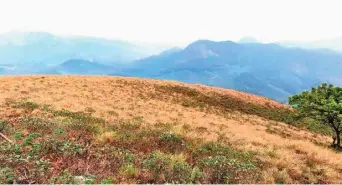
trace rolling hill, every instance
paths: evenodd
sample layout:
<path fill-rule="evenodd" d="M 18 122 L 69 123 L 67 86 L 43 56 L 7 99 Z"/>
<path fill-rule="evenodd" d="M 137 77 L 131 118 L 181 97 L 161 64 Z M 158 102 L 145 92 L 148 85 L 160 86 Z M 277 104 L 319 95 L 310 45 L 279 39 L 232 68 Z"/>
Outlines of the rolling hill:
<path fill-rule="evenodd" d="M 0 78 L 0 131 L 8 138 L 8 142 L 0 136 L 0 183 L 167 183 L 337 183 L 341 182 L 342 154 L 329 148 L 330 137 L 300 127 L 287 118 L 293 111 L 287 106 L 266 98 L 233 90 L 194 84 L 186 84 L 174 81 L 104 76 L 8 76 Z"/>

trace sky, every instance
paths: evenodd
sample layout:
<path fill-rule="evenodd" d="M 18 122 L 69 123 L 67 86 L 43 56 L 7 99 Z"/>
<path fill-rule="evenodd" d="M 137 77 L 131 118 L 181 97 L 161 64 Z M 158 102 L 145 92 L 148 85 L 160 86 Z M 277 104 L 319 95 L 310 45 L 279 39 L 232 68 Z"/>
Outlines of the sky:
<path fill-rule="evenodd" d="M 182 45 L 199 39 L 220 40 L 229 40 L 236 41 L 245 36 L 252 36 L 263 42 L 288 41 L 310 41 L 342 36 L 341 12 L 342 1 L 336 0 L 233 0 L 102 0 L 0 0 L 0 33 L 12 31 L 42 31 L 60 35 L 77 35 L 102 37 L 130 41 Z"/>

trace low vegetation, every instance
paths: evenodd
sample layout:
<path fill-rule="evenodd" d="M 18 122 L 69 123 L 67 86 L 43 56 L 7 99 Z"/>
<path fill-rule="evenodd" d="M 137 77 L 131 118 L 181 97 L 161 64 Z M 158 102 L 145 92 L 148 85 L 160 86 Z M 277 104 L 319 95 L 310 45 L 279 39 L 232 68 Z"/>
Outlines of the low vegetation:
<path fill-rule="evenodd" d="M 32 111 L 41 106 L 31 106 L 32 102 L 28 103 L 22 102 L 12 102 L 10 106 L 26 111 L 15 119 L 4 120 L 0 121 L 1 132 L 10 139 L 12 143 L 5 140 L 0 140 L 0 183 L 126 183 L 132 182 L 137 183 L 250 183 L 260 181 L 261 176 L 262 163 L 250 153 L 240 152 L 221 142 L 200 142 L 173 132 L 171 127 L 161 123 L 153 125 L 146 123 L 140 116 L 130 120 L 121 120 L 116 123 L 110 123 L 82 112 L 73 112 L 66 110 L 40 109 L 41 113 L 34 116 L 25 110 Z"/>

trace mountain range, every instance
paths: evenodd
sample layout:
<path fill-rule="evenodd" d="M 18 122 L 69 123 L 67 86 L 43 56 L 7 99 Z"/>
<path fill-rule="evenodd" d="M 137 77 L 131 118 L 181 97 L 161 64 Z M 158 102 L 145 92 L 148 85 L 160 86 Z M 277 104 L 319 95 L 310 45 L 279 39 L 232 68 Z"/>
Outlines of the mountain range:
<path fill-rule="evenodd" d="M 183 48 L 172 48 L 164 51 L 160 48 L 144 47 L 130 43 L 121 41 L 87 37 L 60 37 L 45 33 L 11 33 L 0 36 L 0 74 L 4 75 L 23 74 L 44 74 L 107 75 L 141 77 L 149 78 L 175 80 L 190 83 L 197 83 L 239 90 L 268 97 L 279 101 L 286 102 L 288 97 L 323 82 L 332 83 L 336 85 L 342 85 L 342 54 L 338 51 L 327 49 L 311 49 L 285 46 L 281 44 L 264 44 L 251 37 L 242 38 L 239 42 L 225 41 L 218 42 L 207 40 L 198 40 Z"/>
<path fill-rule="evenodd" d="M 288 96 L 302 91 L 322 82 L 330 82 L 338 85 L 342 85 L 342 75 L 339 70 L 342 69 L 342 55 L 333 51 L 327 52 L 324 50 L 309 50 L 297 48 L 289 48 L 283 47 L 277 44 L 268 44 L 254 43 L 240 44 L 229 41 L 217 42 L 206 40 L 201 40 L 193 43 L 182 50 L 171 53 L 158 55 L 135 61 L 135 65 L 120 72 L 120 74 L 142 77 L 175 80 L 191 83 L 200 83 L 215 86 L 235 89 L 269 97 L 281 101 L 286 101 Z"/>

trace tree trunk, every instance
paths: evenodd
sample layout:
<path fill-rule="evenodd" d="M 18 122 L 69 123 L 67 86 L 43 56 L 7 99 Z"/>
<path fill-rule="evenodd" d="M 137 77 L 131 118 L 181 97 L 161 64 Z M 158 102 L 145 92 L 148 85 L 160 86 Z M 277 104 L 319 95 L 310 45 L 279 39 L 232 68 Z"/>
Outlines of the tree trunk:
<path fill-rule="evenodd" d="M 340 137 L 340 133 L 338 130 L 336 133 L 336 143 L 337 141 L 336 145 L 339 149 L 340 146 L 340 141 L 341 143 Z"/>
<path fill-rule="evenodd" d="M 333 135 L 333 146 L 336 148 L 340 148 L 341 144 L 340 131 L 341 130 L 339 130 L 335 128 L 334 127 L 335 135 L 334 137 Z"/>
<path fill-rule="evenodd" d="M 334 146 L 332 147 L 336 146 L 336 136 L 334 136 L 336 135 L 332 136 L 333 141 L 331 146 Z"/>

